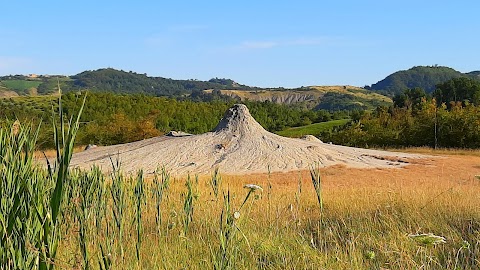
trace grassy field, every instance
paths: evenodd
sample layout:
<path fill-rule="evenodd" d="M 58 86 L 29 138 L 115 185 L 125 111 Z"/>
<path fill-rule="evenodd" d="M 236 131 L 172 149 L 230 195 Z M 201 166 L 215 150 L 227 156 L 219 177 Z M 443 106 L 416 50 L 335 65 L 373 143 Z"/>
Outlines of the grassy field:
<path fill-rule="evenodd" d="M 468 149 L 446 148 L 442 148 L 434 149 L 430 147 L 408 147 L 406 148 L 392 148 L 382 149 L 384 150 L 393 151 L 397 151 L 411 153 L 416 153 L 430 155 L 444 155 L 449 156 L 453 155 L 468 156 L 480 156 L 480 150 L 478 149 Z"/>
<path fill-rule="evenodd" d="M 72 79 L 68 77 L 58 76 L 47 78 L 23 79 L 9 79 L 0 81 L 0 90 L 7 90 L 14 91 L 21 95 L 35 96 L 38 94 L 36 90 L 38 89 L 40 85 L 46 86 L 46 90 L 44 89 L 41 95 L 51 94 L 57 92 L 57 84 L 59 83 L 66 88 L 65 83 L 72 81 Z M 36 89 L 33 92 L 32 89 Z"/>
<path fill-rule="evenodd" d="M 321 134 L 322 132 L 330 130 L 334 127 L 339 126 L 341 126 L 346 124 L 351 120 L 349 119 L 342 119 L 340 120 L 334 120 L 326 122 L 316 123 L 309 125 L 298 127 L 291 128 L 281 131 L 277 132 L 277 134 L 282 136 L 289 137 L 293 137 L 297 138 L 301 137 L 305 135 L 312 135 L 317 136 Z"/>
<path fill-rule="evenodd" d="M 23 92 L 26 91 L 31 88 L 37 88 L 42 82 L 43 81 L 31 80 L 5 80 L 0 82 L 6 87 L 10 89 Z"/>
<path fill-rule="evenodd" d="M 108 185 L 105 197 L 107 203 L 101 230 L 96 231 L 93 208 L 88 227 L 88 246 L 91 265 L 95 265 L 101 253 L 100 246 L 111 242 L 112 268 L 117 269 L 212 269 L 225 255 L 230 261 L 231 266 L 218 269 L 381 269 L 466 269 L 479 267 L 480 216 L 479 207 L 480 183 L 473 176 L 471 169 L 480 163 L 480 159 L 474 159 L 464 165 L 469 174 L 454 168 L 455 162 L 428 162 L 428 166 L 436 166 L 437 170 L 427 169 L 421 164 L 403 170 L 357 170 L 340 167 L 322 170 L 324 212 L 320 211 L 308 171 L 267 175 L 224 176 L 220 188 L 220 195 L 216 198 L 210 183 L 211 177 L 200 177 L 197 182 L 193 178 L 193 213 L 191 221 L 186 230 L 187 212 L 185 208 L 189 192 L 186 177 L 174 177 L 164 191 L 161 206 L 162 224 L 157 223 L 155 193 L 158 189 L 152 179 L 145 179 L 145 199 L 142 211 L 141 245 L 139 249 L 139 260 L 136 256 L 137 241 L 135 188 L 137 180 L 133 178 L 125 179 L 124 239 L 120 248 L 120 240 L 115 236 L 114 215 L 115 204 L 108 191 L 112 187 Z M 64 268 L 79 268 L 83 266 L 79 250 L 78 224 L 73 221 L 74 204 L 70 202 L 64 236 L 60 242 L 61 252 L 59 258 Z M 231 224 L 221 218 L 222 214 L 231 215 L 240 208 L 248 192 L 243 185 L 256 183 L 264 188 L 263 192 L 256 192 L 239 212 L 240 216 L 234 223 L 236 234 L 226 242 L 224 234 Z M 446 238 L 446 243 L 435 245 L 417 243 L 409 234 L 433 233 Z M 231 199 L 228 211 L 222 194 L 228 193 Z M 82 197 L 72 197 L 72 201 L 82 201 Z M 221 248 L 222 238 L 226 245 L 225 250 Z M 445 169 L 442 173 L 437 166 L 441 166 Z"/>
<path fill-rule="evenodd" d="M 175 172 L 140 172 L 135 175 L 121 175 L 121 168 L 111 175 L 105 175 L 94 169 L 88 172 L 72 171 L 68 173 L 61 167 L 54 166 L 51 174 L 35 167 L 32 158 L 35 148 L 26 131 L 14 126 L 0 132 L 0 146 L 2 158 L 0 163 L 2 198 L 0 225 L 0 268 L 37 268 L 36 263 L 63 269 L 337 269 L 478 269 L 480 265 L 480 182 L 476 176 L 480 173 L 480 157 L 463 155 L 413 160 L 411 165 L 401 169 L 354 169 L 338 166 L 321 169 L 320 189 L 314 189 L 309 171 L 265 174 L 200 176 L 175 175 Z M 68 154 L 73 148 L 65 147 L 60 164 L 68 164 Z M 246 184 L 256 184 L 264 189 L 244 188 Z M 72 133 L 67 131 L 65 137 L 67 146 Z M 28 262 L 24 267 L 13 264 L 21 261 Z M 431 232 L 434 236 L 420 237 Z"/>
<path fill-rule="evenodd" d="M 224 175 L 214 172 L 210 175 L 180 175 L 160 169 L 154 172 L 142 171 L 132 175 L 122 175 L 121 164 L 112 159 L 114 173 L 106 175 L 95 168 L 85 171 L 68 168 L 72 152 L 80 150 L 73 144 L 79 121 L 57 128 L 55 139 L 59 152 L 46 154 L 54 159 L 48 169 L 37 166 L 34 131 L 17 123 L 0 128 L 0 236 L 0 269 L 479 269 L 480 262 L 480 157 L 458 149 L 452 155 L 411 160 L 410 165 L 400 169 L 355 169 L 337 166 L 320 169 L 318 179 L 308 171 L 264 174 Z M 423 149 L 413 149 L 424 153 L 437 154 Z M 448 150 L 440 150 L 439 155 L 449 154 Z M 60 112 L 59 119 L 65 118 Z"/>

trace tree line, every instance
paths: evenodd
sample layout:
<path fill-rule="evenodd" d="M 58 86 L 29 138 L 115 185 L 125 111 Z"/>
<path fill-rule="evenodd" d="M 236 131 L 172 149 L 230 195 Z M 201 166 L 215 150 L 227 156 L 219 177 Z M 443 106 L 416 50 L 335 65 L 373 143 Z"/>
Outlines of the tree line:
<path fill-rule="evenodd" d="M 207 101 L 197 101 L 177 99 L 165 97 L 157 97 L 141 94 L 117 94 L 104 92 L 69 92 L 62 95 L 63 110 L 67 118 L 78 110 L 85 93 L 87 97 L 83 113 L 80 120 L 80 127 L 77 137 L 77 144 L 87 144 L 110 145 L 135 141 L 161 135 L 173 130 L 183 131 L 194 134 L 204 133 L 212 130 L 217 124 L 226 110 L 237 101 L 229 100 L 215 99 Z M 323 110 L 315 111 L 268 102 L 243 102 L 249 108 L 252 115 L 263 127 L 270 131 L 276 131 L 291 127 L 348 117 L 348 112 L 342 111 L 333 113 Z M 23 123 L 31 123 L 35 125 L 40 125 L 39 143 L 42 148 L 49 148 L 53 147 L 51 118 L 52 112 L 57 106 L 57 97 L 47 96 L 49 97 L 28 97 L 0 99 L 0 121 L 19 119 Z"/>
<path fill-rule="evenodd" d="M 464 148 L 480 148 L 480 82 L 467 78 L 455 78 L 444 83 L 438 84 L 431 95 L 427 94 L 423 89 L 417 88 L 405 90 L 402 94 L 396 95 L 393 99 L 395 104 L 390 107 L 378 107 L 374 112 L 364 112 L 355 116 L 353 121 L 348 125 L 328 133 L 322 134 L 322 139 L 339 144 L 363 147 L 378 147 L 419 146 Z"/>

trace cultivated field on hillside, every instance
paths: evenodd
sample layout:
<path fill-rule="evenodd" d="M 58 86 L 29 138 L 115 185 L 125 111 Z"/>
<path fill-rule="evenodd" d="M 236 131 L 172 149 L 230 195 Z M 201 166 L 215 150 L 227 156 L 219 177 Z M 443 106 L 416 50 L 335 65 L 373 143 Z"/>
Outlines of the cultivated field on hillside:
<path fill-rule="evenodd" d="M 25 91 L 31 88 L 35 88 L 39 86 L 42 82 L 38 80 L 5 80 L 0 82 L 8 88 L 11 89 L 19 91 Z"/>
<path fill-rule="evenodd" d="M 323 132 L 331 130 L 335 127 L 341 126 L 346 124 L 352 120 L 348 119 L 341 119 L 339 120 L 333 120 L 325 122 L 316 123 L 304 126 L 289 128 L 282 131 L 276 132 L 276 134 L 287 137 L 291 137 L 298 138 L 307 135 L 319 136 Z"/>

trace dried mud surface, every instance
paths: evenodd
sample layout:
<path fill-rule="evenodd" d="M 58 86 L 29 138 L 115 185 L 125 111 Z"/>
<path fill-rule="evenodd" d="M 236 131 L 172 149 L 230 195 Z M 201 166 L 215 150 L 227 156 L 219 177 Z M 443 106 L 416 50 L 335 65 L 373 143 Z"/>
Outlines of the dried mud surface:
<path fill-rule="evenodd" d="M 347 167 L 364 169 L 369 168 L 400 168 L 419 159 L 432 158 L 431 156 L 355 148 L 328 144 L 315 140 L 305 140 L 282 137 L 267 131 L 251 116 L 246 106 L 238 103 L 228 110 L 215 129 L 211 132 L 199 135 L 163 136 L 125 144 L 94 148 L 75 154 L 71 163 L 71 167 L 89 168 L 95 164 L 101 167 L 105 171 L 110 171 L 112 167 L 111 160 L 120 160 L 122 171 L 131 172 L 141 169 L 149 173 L 160 167 L 164 166 L 176 174 L 196 173 L 200 174 L 209 173 L 217 166 L 223 173 L 232 174 L 246 174 L 272 172 L 283 172 L 304 170 L 317 163 L 322 167 L 337 165 Z"/>

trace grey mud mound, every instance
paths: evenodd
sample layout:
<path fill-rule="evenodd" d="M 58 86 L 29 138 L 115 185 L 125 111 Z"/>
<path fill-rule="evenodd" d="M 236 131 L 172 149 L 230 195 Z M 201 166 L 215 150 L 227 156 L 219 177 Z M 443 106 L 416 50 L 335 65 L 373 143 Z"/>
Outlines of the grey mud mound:
<path fill-rule="evenodd" d="M 321 140 L 316 137 L 312 135 L 305 135 L 300 138 L 300 139 L 311 142 L 313 142 L 324 143 Z"/>
<path fill-rule="evenodd" d="M 143 169 L 147 172 L 151 172 L 160 167 L 164 166 L 175 174 L 198 173 L 210 173 L 215 167 L 219 167 L 221 172 L 230 174 L 262 173 L 268 171 L 268 167 L 273 172 L 307 169 L 313 164 L 318 163 L 321 167 L 340 164 L 350 167 L 361 168 L 391 168 L 400 167 L 408 164 L 404 159 L 422 158 L 421 155 L 398 153 L 347 147 L 322 143 L 319 139 L 309 137 L 303 140 L 282 137 L 267 131 L 251 116 L 247 107 L 242 104 L 236 104 L 227 111 L 222 119 L 214 130 L 205 134 L 186 136 L 163 136 L 126 144 L 95 148 L 75 154 L 71 163 L 73 167 L 88 168 L 95 164 L 101 167 L 105 171 L 111 171 L 111 159 L 120 159 L 122 171 L 130 172 Z"/>
<path fill-rule="evenodd" d="M 164 135 L 167 136 L 174 137 L 178 137 L 191 136 L 192 134 L 187 133 L 180 131 L 171 131 Z"/>

